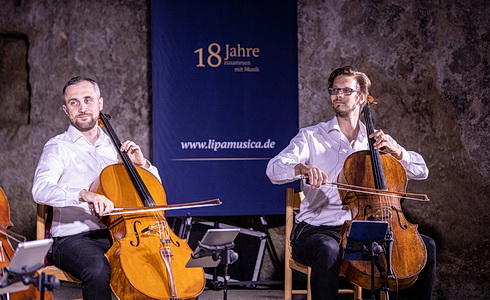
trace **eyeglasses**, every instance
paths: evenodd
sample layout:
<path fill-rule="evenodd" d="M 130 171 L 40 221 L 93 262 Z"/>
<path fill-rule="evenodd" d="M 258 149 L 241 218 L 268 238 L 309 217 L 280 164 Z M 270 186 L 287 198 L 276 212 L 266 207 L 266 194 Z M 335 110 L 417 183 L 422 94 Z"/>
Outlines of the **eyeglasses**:
<path fill-rule="evenodd" d="M 336 95 L 340 93 L 341 92 L 346 96 L 348 96 L 352 94 L 354 92 L 358 92 L 361 90 L 357 90 L 349 88 L 328 88 L 328 91 L 330 95 Z"/>

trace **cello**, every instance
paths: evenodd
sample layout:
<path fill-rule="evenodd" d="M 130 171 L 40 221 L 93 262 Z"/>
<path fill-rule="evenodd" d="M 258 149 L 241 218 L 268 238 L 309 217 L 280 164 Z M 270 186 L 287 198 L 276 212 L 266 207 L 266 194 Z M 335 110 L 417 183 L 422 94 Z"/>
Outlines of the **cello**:
<path fill-rule="evenodd" d="M 2 269 L 8 266 L 14 254 L 14 250 L 8 238 L 8 228 L 14 226 L 10 219 L 10 209 L 8 200 L 2 188 L 0 188 L 0 268 Z M 4 295 L 0 295 L 0 299 L 23 300 L 35 300 L 44 299 L 48 300 L 53 299 L 51 291 L 43 291 L 43 296 L 41 293 L 36 287 L 30 284 L 26 290 L 9 293 L 8 296 Z"/>
<path fill-rule="evenodd" d="M 401 203 L 407 184 L 407 176 L 405 170 L 399 161 L 390 154 L 382 153 L 374 147 L 374 139 L 369 138 L 369 150 L 360 151 L 352 154 L 347 158 L 338 179 L 341 184 L 364 187 L 376 192 L 367 193 L 360 190 L 355 191 L 339 190 L 343 205 L 347 205 L 351 212 L 353 220 L 386 221 L 388 225 L 383 251 L 379 256 L 376 263 L 378 267 L 373 269 L 374 273 L 374 283 L 371 279 L 372 271 L 370 261 L 341 260 L 341 271 L 348 280 L 366 289 L 400 290 L 408 287 L 414 283 L 425 265 L 427 258 L 425 245 L 417 230 L 417 225 L 409 223 L 402 212 Z M 373 103 L 373 98 L 368 95 L 368 100 L 363 109 L 363 113 L 368 136 L 375 132 L 369 105 Z M 347 243 L 347 238 L 351 225 L 351 221 L 345 221 L 341 231 L 341 249 L 344 250 Z"/>
<path fill-rule="evenodd" d="M 102 221 L 111 232 L 113 244 L 106 254 L 111 268 L 111 278 L 110 285 L 115 295 L 121 299 L 194 299 L 204 290 L 205 278 L 203 268 L 185 268 L 186 263 L 190 259 L 192 252 L 186 241 L 179 238 L 171 231 L 163 213 L 159 211 L 148 212 L 143 210 L 128 214 L 119 214 L 102 217 Z M 90 191 L 105 195 L 114 202 L 115 207 L 153 207 L 166 205 L 166 196 L 163 186 L 155 176 L 143 168 L 135 167 L 127 153 L 120 150 L 121 143 L 109 122 L 110 116 L 106 115 L 101 112 L 99 118 L 105 128 L 120 156 L 122 163 L 108 166 L 101 172 L 99 178 L 90 186 Z"/>

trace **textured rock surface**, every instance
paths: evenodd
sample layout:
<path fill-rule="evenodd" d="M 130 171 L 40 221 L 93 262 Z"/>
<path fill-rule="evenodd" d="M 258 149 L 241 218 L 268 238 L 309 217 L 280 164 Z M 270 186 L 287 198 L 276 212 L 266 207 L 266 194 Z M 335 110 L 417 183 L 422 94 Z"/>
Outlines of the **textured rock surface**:
<path fill-rule="evenodd" d="M 433 295 L 440 299 L 489 299 L 489 214 L 486 208 L 490 191 L 489 101 L 490 7 L 487 1 L 410 1 L 404 0 L 342 1 L 298 0 L 299 87 L 300 127 L 307 126 L 331 118 L 332 112 L 327 102 L 326 80 L 331 70 L 348 63 L 366 72 L 373 82 L 372 94 L 379 103 L 373 111 L 377 126 L 390 134 L 403 145 L 422 154 L 430 169 L 429 180 L 409 183 L 408 191 L 427 193 L 431 199 L 430 203 L 406 202 L 404 206 L 411 221 L 420 225 L 421 232 L 431 235 L 438 244 L 438 283 Z M 18 91 L 18 99 L 25 99 L 26 89 L 30 100 L 28 114 L 22 103 L 18 106 L 23 118 L 13 118 L 10 113 L 0 113 L 0 183 L 9 198 L 16 232 L 34 239 L 35 209 L 30 192 L 34 170 L 43 145 L 50 137 L 65 130 L 68 123 L 60 108 L 61 88 L 70 77 L 81 74 L 93 77 L 100 83 L 107 111 L 116 117 L 112 123 L 122 139 L 132 139 L 141 145 L 147 156 L 151 157 L 150 10 L 148 1 L 37 1 L 1 0 L 0 21 L 0 34 L 27 41 L 28 87 Z M 279 244 L 281 230 L 273 229 L 274 241 Z M 2 78 L 0 85 L 4 90 L 9 82 Z"/>
<path fill-rule="evenodd" d="M 14 122 L 6 118 L 1 119 L 0 136 L 2 140 L 0 147 L 2 153 L 0 174 L 1 184 L 10 200 L 12 219 L 15 224 L 15 230 L 31 238 L 34 238 L 35 208 L 30 191 L 35 167 L 43 146 L 49 138 L 66 130 L 68 123 L 66 117 L 61 109 L 62 97 L 61 92 L 64 85 L 72 76 L 83 75 L 96 79 L 100 85 L 106 111 L 116 117 L 112 123 L 122 140 L 132 139 L 139 143 L 148 157 L 150 149 L 150 123 L 151 112 L 149 62 L 149 13 L 148 4 L 144 1 L 96 1 L 88 3 L 81 1 L 2 1 L 0 15 L 0 34 L 15 37 L 25 37 L 28 42 L 28 56 L 30 104 L 29 118 Z"/>
<path fill-rule="evenodd" d="M 409 183 L 409 191 L 427 193 L 432 200 L 428 203 L 406 202 L 404 206 L 411 221 L 420 225 L 420 231 L 433 237 L 438 245 L 438 299 L 481 299 L 489 297 L 489 236 L 486 229 L 490 222 L 486 207 L 489 197 L 489 128 L 490 124 L 488 98 L 489 87 L 490 25 L 488 21 L 489 5 L 483 1 L 377 1 L 299 1 L 298 16 L 300 126 L 307 126 L 332 117 L 332 112 L 325 101 L 327 94 L 325 83 L 331 70 L 342 65 L 352 65 L 366 72 L 374 83 L 371 92 L 379 104 L 373 108 L 377 126 L 392 135 L 401 144 L 422 154 L 431 170 L 428 180 Z"/>

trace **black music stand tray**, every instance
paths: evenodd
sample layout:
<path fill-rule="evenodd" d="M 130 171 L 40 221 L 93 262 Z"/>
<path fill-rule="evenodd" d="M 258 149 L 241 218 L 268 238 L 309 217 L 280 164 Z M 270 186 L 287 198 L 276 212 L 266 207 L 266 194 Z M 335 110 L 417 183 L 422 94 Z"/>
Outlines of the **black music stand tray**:
<path fill-rule="evenodd" d="M 387 238 L 388 226 L 388 222 L 382 221 L 371 221 L 353 220 L 347 237 L 347 242 L 345 246 L 343 257 L 344 260 L 356 260 L 371 261 L 371 299 L 375 300 L 374 275 L 374 269 L 377 260 L 380 254 L 384 252 L 383 247 L 389 240 Z M 388 290 L 383 290 L 386 291 L 386 295 L 388 298 Z M 391 256 L 387 253 L 387 257 Z"/>
<path fill-rule="evenodd" d="M 0 294 L 7 294 L 25 290 L 28 288 L 29 284 L 35 285 L 40 292 L 40 299 L 44 300 L 44 293 L 46 290 L 51 291 L 60 285 L 59 280 L 54 276 L 48 275 L 43 272 L 36 276 L 36 272 L 44 266 L 43 261 L 53 242 L 53 239 L 43 239 L 19 243 L 11 260 L 9 266 L 5 267 L 0 278 Z"/>
<path fill-rule="evenodd" d="M 220 263 L 224 265 L 224 272 L 223 276 L 224 280 L 224 300 L 227 300 L 227 283 L 229 278 L 228 273 L 228 266 L 234 263 L 238 258 L 238 254 L 232 250 L 235 247 L 233 242 L 240 230 L 239 228 L 231 228 L 227 229 L 208 229 L 201 241 L 198 242 L 198 246 L 195 250 L 185 267 L 216 267 Z"/>

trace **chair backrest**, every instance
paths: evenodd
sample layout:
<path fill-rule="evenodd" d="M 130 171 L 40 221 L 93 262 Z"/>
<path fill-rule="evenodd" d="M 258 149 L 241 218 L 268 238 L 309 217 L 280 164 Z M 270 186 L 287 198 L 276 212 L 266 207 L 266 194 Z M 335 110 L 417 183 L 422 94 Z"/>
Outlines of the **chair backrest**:
<path fill-rule="evenodd" d="M 36 239 L 39 240 L 44 239 L 48 237 L 51 225 L 52 215 L 52 207 L 47 205 L 37 204 L 36 232 Z M 48 275 L 54 276 L 58 279 L 64 281 L 80 283 L 80 280 L 76 278 L 70 274 L 61 270 L 54 266 L 52 260 L 51 255 L 49 252 L 44 261 L 45 267 L 40 270 L 42 272 Z"/>
<path fill-rule="evenodd" d="M 295 219 L 295 212 L 299 210 L 300 205 L 304 198 L 304 193 L 301 191 L 296 194 L 293 187 L 287 187 L 286 192 L 286 210 L 285 239 L 285 249 L 286 258 L 291 258 L 290 237 L 291 232 L 294 225 Z"/>
<path fill-rule="evenodd" d="M 49 237 L 52 215 L 52 208 L 53 207 L 41 204 L 37 204 L 36 230 L 36 239 L 41 240 Z M 45 266 L 49 266 L 53 264 L 51 256 L 51 252 L 49 252 L 44 261 Z"/>
<path fill-rule="evenodd" d="M 50 221 L 52 214 L 52 207 L 45 205 L 41 204 L 37 204 L 36 230 L 36 239 L 39 240 L 47 238 L 49 234 Z"/>

